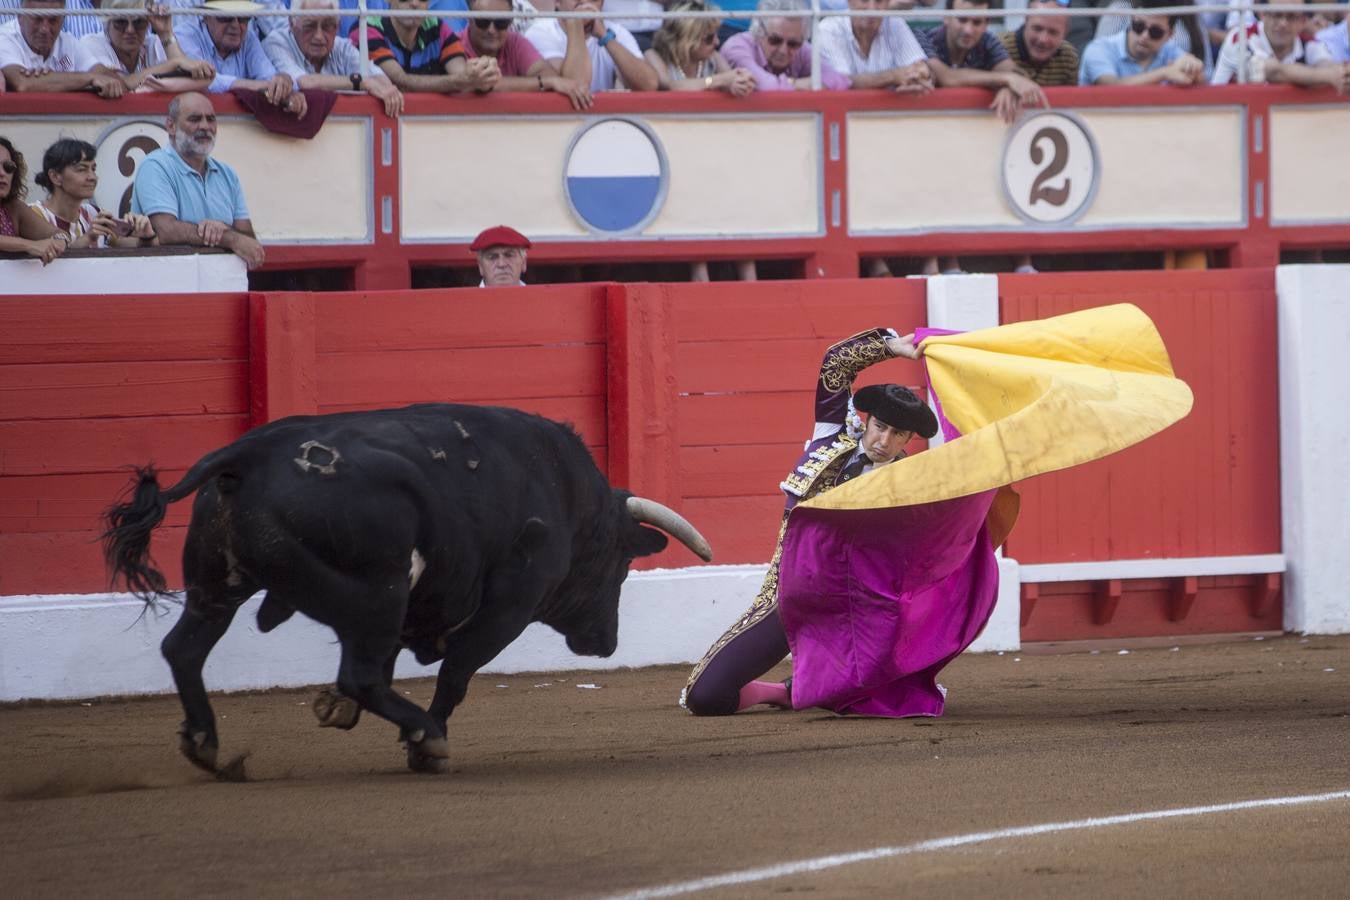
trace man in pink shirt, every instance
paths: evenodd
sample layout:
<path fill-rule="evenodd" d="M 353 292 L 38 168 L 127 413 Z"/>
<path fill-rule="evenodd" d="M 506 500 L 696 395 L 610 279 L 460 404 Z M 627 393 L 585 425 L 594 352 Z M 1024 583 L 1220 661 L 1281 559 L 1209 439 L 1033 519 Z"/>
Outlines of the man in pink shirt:
<path fill-rule="evenodd" d="M 495 57 L 502 76 L 496 86 L 495 91 L 552 91 L 566 96 L 575 110 L 590 108 L 591 98 L 589 86 L 562 76 L 554 66 L 543 57 L 528 39 L 518 32 L 510 30 L 514 20 L 509 15 L 512 11 L 511 0 L 470 0 L 469 9 L 476 12 L 494 12 L 507 14 L 497 18 L 472 18 L 460 37 L 466 56 L 470 59 L 477 57 Z"/>
<path fill-rule="evenodd" d="M 783 18 L 756 18 L 750 30 L 730 38 L 722 45 L 722 54 L 732 67 L 748 69 L 754 77 L 759 91 L 811 90 L 811 47 L 806 38 L 807 17 L 788 16 Z M 828 90 L 848 90 L 851 86 L 851 78 L 835 71 L 821 60 L 821 86 Z M 760 0 L 757 10 L 787 12 L 804 11 L 809 8 L 800 0 Z"/>

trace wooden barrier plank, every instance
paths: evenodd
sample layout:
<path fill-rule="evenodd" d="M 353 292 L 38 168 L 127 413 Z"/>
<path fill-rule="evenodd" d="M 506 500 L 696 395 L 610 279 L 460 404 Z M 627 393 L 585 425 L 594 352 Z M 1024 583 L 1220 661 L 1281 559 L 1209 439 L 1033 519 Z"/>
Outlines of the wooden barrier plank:
<path fill-rule="evenodd" d="M 247 410 L 247 364 L 241 360 L 185 360 L 170 362 L 53 363 L 0 366 L 0 420 L 241 413 Z"/>
<path fill-rule="evenodd" d="M 233 441 L 246 430 L 246 415 L 204 415 L 115 419 L 59 420 L 31 422 L 0 422 L 0 476 L 125 471 L 128 466 L 151 463 L 168 468 L 185 468 L 208 452 Z"/>
<path fill-rule="evenodd" d="M 0 596 L 72 593 L 94 593 L 110 590 L 109 579 L 105 569 L 97 530 L 31 534 L 0 534 L 0 558 L 6 561 L 0 569 Z M 163 527 L 154 532 L 151 546 L 152 556 L 160 567 L 171 587 L 180 587 L 182 582 L 181 567 L 182 548 L 187 529 L 182 527 Z M 128 622 L 136 616 L 132 613 Z"/>
<path fill-rule="evenodd" d="M 99 521 L 105 509 L 122 495 L 133 480 L 129 470 L 99 473 L 32 476 L 12 476 L 0 478 L 0 533 L 79 531 L 100 528 Z M 185 525 L 190 516 L 190 503 L 180 503 L 169 507 L 165 522 Z M 159 481 L 166 488 L 180 479 L 186 470 L 179 468 L 159 471 Z"/>
<path fill-rule="evenodd" d="M 923 281 L 891 280 L 831 279 L 805 282 L 773 282 L 697 285 L 681 285 L 675 312 L 676 327 L 681 342 L 708 340 L 721 341 L 729 335 L 762 340 L 813 338 L 820 341 L 816 362 L 829 344 L 863 330 L 879 326 L 894 327 L 904 333 L 926 322 L 926 285 Z"/>
<path fill-rule="evenodd" d="M 721 498 L 686 498 L 682 512 L 690 522 L 701 531 L 711 544 L 716 564 L 766 564 L 772 555 L 783 512 L 782 494 L 776 496 Z M 682 563 L 671 561 L 665 565 L 688 565 L 687 561 Z M 739 610 L 727 619 L 729 626 Z M 747 607 L 752 598 L 747 596 L 745 602 Z"/>
<path fill-rule="evenodd" d="M 791 443 L 681 447 L 679 454 L 679 482 L 686 498 L 703 497 L 765 496 L 779 493 L 779 485 L 802 451 L 802 441 Z"/>
<path fill-rule="evenodd" d="M 319 353 L 362 351 L 503 347 L 519 347 L 568 343 L 603 343 L 604 337 L 604 284 L 549 285 L 547 290 L 502 288 L 490 290 L 470 289 L 349 293 L 322 296 L 318 307 L 319 323 Z"/>
<path fill-rule="evenodd" d="M 816 338 L 770 341 L 736 338 L 715 342 L 694 342 L 682 341 L 678 344 L 676 371 L 678 390 L 685 394 L 749 391 L 779 391 L 792 388 L 813 388 L 812 376 L 818 369 L 827 344 Z M 898 359 L 870 367 L 859 377 L 857 387 L 874 383 L 895 382 L 918 388 L 924 380 L 920 362 Z"/>
<path fill-rule="evenodd" d="M 124 296 L 76 296 L 0 297 L 0 364 L 24 364 L 133 361 L 141 360 L 244 359 L 247 355 L 247 297 L 243 294 L 199 294 L 188 298 L 173 296 L 132 297 Z"/>
<path fill-rule="evenodd" d="M 530 397 L 576 398 L 606 394 L 605 350 L 602 345 L 532 347 L 527 349 L 426 350 L 320 354 L 317 361 L 318 393 L 324 405 L 339 404 L 395 405 L 433 399 L 444 402 L 470 402 L 512 405 L 514 398 Z"/>

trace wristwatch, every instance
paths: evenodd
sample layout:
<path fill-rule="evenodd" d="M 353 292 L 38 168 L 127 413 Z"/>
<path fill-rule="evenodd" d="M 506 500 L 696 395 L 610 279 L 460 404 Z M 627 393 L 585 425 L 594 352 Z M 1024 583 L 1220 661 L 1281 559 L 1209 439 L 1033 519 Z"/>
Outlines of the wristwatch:
<path fill-rule="evenodd" d="M 352 89 L 360 92 L 363 79 L 360 73 L 354 73 L 350 75 L 350 80 L 352 85 Z"/>
<path fill-rule="evenodd" d="M 609 43 L 616 39 L 616 35 L 612 28 L 607 28 L 603 36 L 598 41 L 598 45 L 603 48 Z"/>

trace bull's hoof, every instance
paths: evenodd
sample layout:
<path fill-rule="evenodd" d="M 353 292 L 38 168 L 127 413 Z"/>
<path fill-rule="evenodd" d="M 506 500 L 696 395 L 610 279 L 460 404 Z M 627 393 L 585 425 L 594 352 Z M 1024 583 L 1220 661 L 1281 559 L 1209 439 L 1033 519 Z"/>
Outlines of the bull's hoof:
<path fill-rule="evenodd" d="M 214 740 L 210 740 L 206 731 L 191 731 L 185 722 L 180 728 L 179 735 L 179 749 L 183 756 L 194 765 L 212 774 L 217 774 L 216 762 L 217 758 L 218 746 Z"/>
<path fill-rule="evenodd" d="M 312 702 L 312 710 L 321 727 L 334 727 L 349 731 L 358 723 L 362 709 L 356 700 L 329 689 L 319 691 Z"/>
<path fill-rule="evenodd" d="M 448 743 L 445 738 L 427 738 L 418 742 L 408 741 L 407 746 L 408 767 L 412 771 L 425 774 L 444 774 L 448 772 L 450 763 L 449 758 Z"/>

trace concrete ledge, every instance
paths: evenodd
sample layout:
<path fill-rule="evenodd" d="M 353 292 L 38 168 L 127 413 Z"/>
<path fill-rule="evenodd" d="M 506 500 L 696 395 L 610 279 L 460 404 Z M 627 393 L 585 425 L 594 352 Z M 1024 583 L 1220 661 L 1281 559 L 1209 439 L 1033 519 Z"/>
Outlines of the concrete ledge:
<path fill-rule="evenodd" d="M 71 699 L 95 696 L 172 692 L 174 687 L 158 645 L 180 614 L 173 606 L 158 614 L 145 611 L 141 602 L 125 594 L 0 597 L 0 702 L 28 699 Z M 745 611 L 759 588 L 766 566 L 750 565 L 635 572 L 625 584 L 621 602 L 619 650 L 609 659 L 576 656 L 567 649 L 560 634 L 536 623 L 481 671 L 498 673 L 632 667 L 692 663 Z M 226 691 L 330 683 L 336 678 L 339 650 L 331 630 L 299 615 L 265 636 L 258 632 L 255 617 L 261 594 L 246 603 L 207 663 L 205 677 L 210 691 Z M 1018 636 L 1016 563 L 1005 559 L 1000 566 L 1003 582 L 996 614 L 972 650 L 1016 649 Z M 434 676 L 437 666 L 422 667 L 407 653 L 401 655 L 396 671 L 400 678 Z M 682 686 L 672 682 L 672 704 Z"/>
<path fill-rule="evenodd" d="M 1282 573 L 1286 570 L 1286 561 L 1282 554 L 1189 558 L 1167 558 L 1038 564 L 1024 564 L 1020 566 L 1020 581 L 1024 583 L 1041 583 L 1090 580 L 1164 578 Z"/>

